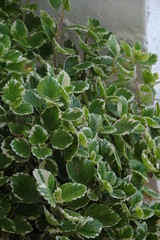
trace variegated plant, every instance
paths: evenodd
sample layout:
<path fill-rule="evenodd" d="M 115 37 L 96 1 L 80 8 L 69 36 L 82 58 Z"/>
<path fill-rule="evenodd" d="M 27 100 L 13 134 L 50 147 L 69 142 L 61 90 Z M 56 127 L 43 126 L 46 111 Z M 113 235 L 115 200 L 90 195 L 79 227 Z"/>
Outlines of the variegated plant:
<path fill-rule="evenodd" d="M 71 9 L 69 0 L 49 0 L 50 7 L 57 12 L 60 18 L 57 22 L 44 10 L 40 10 L 40 16 L 36 14 L 37 5 L 27 2 L 23 7 L 20 0 L 0 0 L 0 7 L 0 146 L 0 231 L 1 239 L 18 240 L 53 240 L 75 240 L 79 239 L 116 240 L 134 239 L 158 240 L 160 236 L 159 220 L 160 216 L 160 195 L 146 185 L 150 178 L 160 178 L 160 108 L 158 103 L 153 107 L 154 93 L 154 86 L 158 77 L 156 73 L 151 73 L 151 67 L 156 61 L 156 55 L 144 52 L 140 43 L 136 41 L 132 47 L 122 40 L 119 44 L 114 35 L 101 27 L 97 20 L 89 18 L 87 26 L 77 25 L 63 27 L 64 12 Z M 63 37 L 63 45 L 59 44 L 59 39 L 66 31 L 74 33 L 77 40 L 75 44 Z M 136 72 L 137 64 L 142 69 L 137 77 Z M 59 54 L 64 55 L 60 59 Z"/>

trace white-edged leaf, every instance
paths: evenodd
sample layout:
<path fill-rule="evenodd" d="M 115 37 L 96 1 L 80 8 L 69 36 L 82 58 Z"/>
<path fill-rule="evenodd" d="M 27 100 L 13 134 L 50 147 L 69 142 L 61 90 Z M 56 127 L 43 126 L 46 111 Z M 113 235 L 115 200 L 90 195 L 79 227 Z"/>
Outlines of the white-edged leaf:
<path fill-rule="evenodd" d="M 56 23 L 54 21 L 46 11 L 42 10 L 40 12 L 40 18 L 42 25 L 44 31 L 49 38 L 52 39 L 54 36 L 55 31 L 56 27 Z"/>
<path fill-rule="evenodd" d="M 27 220 L 22 218 L 23 217 L 16 216 L 13 220 L 13 221 L 15 225 L 15 230 L 16 234 L 21 234 L 25 235 L 23 234 L 28 234 L 33 230 L 31 225 Z"/>
<path fill-rule="evenodd" d="M 33 145 L 37 145 L 43 143 L 45 143 L 47 141 L 48 137 L 48 133 L 41 125 L 35 124 L 32 128 L 30 132 L 29 139 L 30 143 Z"/>
<path fill-rule="evenodd" d="M 68 162 L 67 167 L 66 166 L 68 174 L 72 181 L 79 183 L 86 184 L 87 184 L 93 179 L 95 171 L 94 166 L 94 165 L 91 161 L 84 159 L 73 158 L 72 160 Z"/>
<path fill-rule="evenodd" d="M 23 138 L 15 138 L 11 143 L 12 150 L 19 156 L 25 158 L 29 158 L 30 156 L 30 146 L 27 140 Z"/>
<path fill-rule="evenodd" d="M 25 22 L 23 22 L 19 19 L 18 19 L 12 24 L 11 28 L 11 32 L 15 40 L 19 43 L 24 46 L 27 46 L 26 37 L 27 39 L 28 32 L 26 27 L 24 23 Z"/>
<path fill-rule="evenodd" d="M 46 158 L 51 156 L 53 152 L 51 148 L 45 147 L 47 146 L 41 147 L 33 146 L 31 150 L 33 155 L 39 159 L 46 159 Z"/>
<path fill-rule="evenodd" d="M 88 239 L 91 239 L 97 237 L 100 233 L 102 229 L 102 224 L 98 221 L 90 217 L 87 217 L 85 218 L 81 221 L 79 223 L 77 227 L 77 231 L 80 232 L 78 233 Z"/>
<path fill-rule="evenodd" d="M 57 149 L 64 149 L 68 147 L 72 144 L 73 140 L 73 139 L 72 135 L 68 132 L 62 129 L 59 129 L 55 130 L 52 132 L 51 141 L 53 147 Z"/>
<path fill-rule="evenodd" d="M 64 184 L 59 187 L 61 191 L 61 196 L 64 202 L 70 202 L 79 198 L 83 197 L 87 191 L 87 187 L 85 185 L 77 183 L 66 183 Z"/>
<path fill-rule="evenodd" d="M 81 93 L 89 89 L 89 85 L 87 81 L 77 80 L 79 81 L 72 81 L 71 84 L 74 88 L 73 91 L 75 93 Z"/>
<path fill-rule="evenodd" d="M 19 107 L 15 108 L 11 107 L 11 111 L 17 115 L 28 115 L 33 113 L 33 108 L 29 103 L 23 102 Z"/>
<path fill-rule="evenodd" d="M 33 174 L 37 182 L 38 187 L 37 189 L 40 195 L 53 207 L 55 207 L 56 206 L 53 198 L 53 193 L 55 189 L 56 185 L 56 181 L 54 175 L 50 172 L 46 170 L 40 169 L 34 169 Z"/>
<path fill-rule="evenodd" d="M 5 85 L 3 89 L 3 93 L 4 93 L 2 97 L 3 101 L 8 104 L 12 107 L 16 108 L 20 106 L 22 102 L 22 98 L 23 98 L 25 91 L 24 93 L 24 88 L 22 84 L 18 81 L 14 79 L 12 79 L 8 81 Z"/>
<path fill-rule="evenodd" d="M 90 205 L 87 209 L 85 213 L 86 216 L 89 216 L 93 218 L 99 220 L 97 221 L 101 222 L 104 227 L 110 227 L 116 225 L 120 220 L 120 216 L 112 210 L 107 206 L 105 206 L 101 204 L 93 203 L 95 204 Z"/>
<path fill-rule="evenodd" d="M 29 174 L 22 173 L 18 173 L 13 175 L 12 174 L 11 181 L 11 185 L 12 191 L 15 197 L 22 201 L 20 202 L 26 203 L 30 203 L 34 201 L 37 197 L 36 183 L 34 178 L 28 175 Z"/>
<path fill-rule="evenodd" d="M 111 35 L 108 40 L 108 47 L 111 52 L 114 56 L 118 56 L 120 52 L 120 47 L 114 35 Z"/>

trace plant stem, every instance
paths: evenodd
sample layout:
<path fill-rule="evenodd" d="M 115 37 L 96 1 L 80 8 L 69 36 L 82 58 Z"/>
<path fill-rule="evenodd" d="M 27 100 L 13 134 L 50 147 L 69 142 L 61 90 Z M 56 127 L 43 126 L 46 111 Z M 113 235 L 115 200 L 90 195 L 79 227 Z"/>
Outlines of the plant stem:
<path fill-rule="evenodd" d="M 22 18 L 23 22 L 25 22 L 26 14 L 27 10 L 26 12 L 26 9 L 24 9 L 23 12 L 23 17 Z M 29 3 L 30 0 L 26 0 L 26 2 L 25 7 L 27 7 Z"/>
<path fill-rule="evenodd" d="M 1 235 L 2 239 L 4 240 L 8 240 L 8 238 L 7 233 L 2 232 Z"/>
<path fill-rule="evenodd" d="M 59 25 L 58 23 L 57 31 L 55 35 L 55 40 L 58 44 L 58 42 L 60 36 L 61 30 L 63 23 L 64 17 L 64 13 L 65 11 L 63 7 L 62 12 L 62 14 L 60 18 Z M 53 49 L 54 47 L 53 52 L 53 62 L 55 71 L 57 72 L 57 60 L 56 47 L 54 43 Z"/>

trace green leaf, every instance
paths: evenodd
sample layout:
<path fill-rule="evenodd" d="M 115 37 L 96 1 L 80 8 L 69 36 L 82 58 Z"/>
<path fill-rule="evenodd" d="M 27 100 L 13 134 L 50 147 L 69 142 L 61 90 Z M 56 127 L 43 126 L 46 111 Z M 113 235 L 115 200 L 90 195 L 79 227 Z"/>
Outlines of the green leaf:
<path fill-rule="evenodd" d="M 63 214 L 66 219 L 71 221 L 76 222 L 80 221 L 80 220 L 84 218 L 81 216 L 82 215 L 74 211 L 67 209 L 63 210 L 65 209 L 59 208 L 58 210 Z"/>
<path fill-rule="evenodd" d="M 114 123 L 113 127 L 115 127 L 117 131 L 116 130 L 115 134 L 120 135 L 124 135 L 132 133 L 137 128 L 140 123 L 137 121 L 131 118 L 124 118 L 119 120 L 115 123 Z"/>
<path fill-rule="evenodd" d="M 149 126 L 153 128 L 160 128 L 159 124 L 153 119 L 149 117 L 144 117 L 144 118 L 146 121 L 148 125 Z"/>
<path fill-rule="evenodd" d="M 13 221 L 8 218 L 1 220 L 0 221 L 0 227 L 2 231 L 9 233 L 14 233 L 15 231 L 15 225 Z"/>
<path fill-rule="evenodd" d="M 158 234 L 154 233 L 148 233 L 146 240 L 159 240 L 159 238 Z"/>
<path fill-rule="evenodd" d="M 32 154 L 39 159 L 45 159 L 50 156 L 51 156 L 53 152 L 51 148 L 45 147 L 41 147 L 33 146 L 32 149 Z"/>
<path fill-rule="evenodd" d="M 15 208 L 13 212 L 14 214 L 14 216 L 18 216 L 26 218 L 32 220 L 34 220 L 38 218 L 42 212 L 42 208 L 41 205 L 37 204 L 38 203 L 34 204 L 23 204 L 25 203 L 21 204 L 23 203 L 20 204 Z"/>
<path fill-rule="evenodd" d="M 97 195 L 92 189 L 88 189 L 87 194 L 88 198 L 93 201 L 98 201 L 98 196 Z"/>
<path fill-rule="evenodd" d="M 10 38 L 6 35 L 2 35 L 1 37 L 0 35 L 0 43 L 4 45 L 4 51 L 9 49 L 11 44 L 11 42 Z M 0 53 L 3 54 L 1 50 L 0 49 Z"/>
<path fill-rule="evenodd" d="M 92 62 L 87 61 L 82 63 L 81 63 L 74 66 L 74 69 L 80 71 L 86 70 L 94 66 L 94 63 Z"/>
<path fill-rule="evenodd" d="M 106 206 L 99 204 L 95 203 L 93 204 L 87 208 L 87 211 L 86 209 L 85 215 L 87 216 L 94 217 L 92 218 L 99 220 L 97 221 L 101 222 L 104 227 L 111 227 L 117 224 L 120 220 L 120 219 L 119 215 L 112 210 L 107 206 Z"/>
<path fill-rule="evenodd" d="M 71 55 L 75 54 L 75 53 L 74 49 L 70 48 L 66 48 L 64 47 L 62 48 L 60 44 L 56 41 L 57 40 L 53 38 L 52 40 L 54 43 L 56 51 L 62 54 L 67 55 Z"/>
<path fill-rule="evenodd" d="M 56 240 L 68 240 L 70 239 L 66 237 L 56 236 Z"/>
<path fill-rule="evenodd" d="M 52 7 L 57 10 L 60 8 L 61 4 L 62 1 L 60 0 L 49 0 L 49 2 L 51 6 Z"/>
<path fill-rule="evenodd" d="M 76 56 L 69 56 L 66 60 L 64 64 L 64 68 L 65 72 L 66 72 L 70 75 L 69 76 L 75 75 L 75 71 L 73 67 L 79 63 L 79 57 L 75 55 Z"/>
<path fill-rule="evenodd" d="M 136 191 L 136 189 L 133 185 L 132 183 L 127 183 L 123 181 L 119 187 L 120 189 L 124 191 L 127 197 L 131 197 Z"/>
<path fill-rule="evenodd" d="M 138 205 L 140 208 L 143 202 L 143 196 L 141 192 L 137 190 L 135 194 L 132 196 L 131 197 L 129 201 L 131 205 L 131 206 L 134 210 Z"/>
<path fill-rule="evenodd" d="M 145 219 L 145 220 L 152 217 L 154 215 L 154 211 L 152 209 L 145 207 L 142 208 L 143 212 L 143 219 Z"/>
<path fill-rule="evenodd" d="M 131 226 L 129 225 L 127 225 L 125 226 L 119 230 L 119 235 L 120 239 L 127 240 L 129 240 L 133 238 L 134 232 Z"/>
<path fill-rule="evenodd" d="M 54 130 L 52 134 L 51 139 L 52 146 L 56 149 L 63 149 L 67 148 L 73 143 L 73 139 L 72 135 L 68 132 L 62 129 L 56 129 L 58 130 Z"/>
<path fill-rule="evenodd" d="M 57 227 L 55 226 L 59 226 L 59 224 L 57 220 L 54 216 L 54 215 L 49 212 L 44 205 L 44 214 L 48 223 L 51 225 Z"/>
<path fill-rule="evenodd" d="M 21 202 L 26 203 L 30 203 L 34 201 L 37 197 L 36 183 L 33 177 L 32 177 L 27 174 L 21 173 L 16 173 L 18 174 L 14 174 L 11 178 L 11 183 L 12 191 L 15 197 L 19 199 Z"/>
<path fill-rule="evenodd" d="M 51 40 L 53 41 L 53 38 L 55 33 L 56 27 L 56 23 L 54 21 L 46 11 L 42 10 L 40 12 L 40 18 L 43 29 L 46 34 L 50 39 Z"/>
<path fill-rule="evenodd" d="M 145 69 L 143 69 L 142 73 L 143 79 L 146 85 L 147 84 L 154 83 L 156 80 L 153 74 L 149 71 Z"/>
<path fill-rule="evenodd" d="M 66 183 L 62 185 L 61 184 L 60 189 L 62 193 L 62 200 L 65 202 L 70 202 L 79 198 L 83 197 L 87 191 L 87 190 L 86 186 L 81 184 L 75 183 Z"/>
<path fill-rule="evenodd" d="M 112 193 L 110 193 L 110 196 L 117 199 L 122 199 L 126 198 L 126 195 L 124 191 L 119 189 L 114 189 Z"/>
<path fill-rule="evenodd" d="M 0 187 L 6 184 L 7 182 L 8 184 L 9 178 L 10 177 L 4 176 L 2 175 L 1 177 L 0 175 Z M 1 171 L 0 174 L 1 175 Z"/>
<path fill-rule="evenodd" d="M 94 113 L 99 115 L 103 115 L 105 112 L 105 101 L 101 99 L 95 99 L 97 100 L 93 100 L 90 105 L 89 107 L 89 111 L 90 113 Z"/>
<path fill-rule="evenodd" d="M 24 88 L 22 84 L 19 81 L 12 79 L 10 80 L 6 83 L 6 84 L 3 89 L 4 95 L 2 97 L 3 101 L 6 103 L 10 105 L 10 106 L 15 108 L 20 106 L 22 102 L 22 100 L 24 93 Z"/>
<path fill-rule="evenodd" d="M 123 40 L 119 41 L 121 42 L 121 46 L 123 49 L 127 57 L 131 57 L 132 55 L 132 50 L 130 46 L 125 42 Z"/>
<path fill-rule="evenodd" d="M 76 224 L 73 222 L 68 220 L 64 220 L 61 226 L 60 225 L 60 230 L 64 232 L 68 232 L 68 233 L 76 231 Z"/>
<path fill-rule="evenodd" d="M 22 74 L 28 74 L 32 72 L 33 70 L 32 65 L 31 67 L 31 62 L 24 58 L 22 58 L 21 61 L 12 63 L 8 63 L 6 66 L 6 68 L 8 71 Z"/>
<path fill-rule="evenodd" d="M 60 113 L 59 109 L 55 106 L 54 107 L 48 108 L 43 111 L 41 117 L 44 127 L 49 131 L 52 131 L 56 129 L 60 124 Z"/>
<path fill-rule="evenodd" d="M 70 99 L 69 95 L 65 89 L 61 86 L 60 85 L 61 95 L 64 99 L 69 106 L 71 102 Z"/>
<path fill-rule="evenodd" d="M 5 219 L 8 213 L 10 212 L 11 208 L 11 204 L 9 200 L 8 199 L 8 198 L 1 196 L 0 199 L 0 220 L 3 219 Z"/>
<path fill-rule="evenodd" d="M 89 239 L 97 237 L 100 233 L 102 229 L 102 224 L 98 221 L 92 218 L 88 217 L 87 216 L 84 220 L 80 221 L 77 227 L 77 232 L 78 230 L 79 234 Z"/>
<path fill-rule="evenodd" d="M 88 204 L 89 200 L 89 199 L 86 195 L 82 197 L 75 200 L 74 200 L 68 204 L 68 207 L 71 209 L 76 210 L 84 207 Z"/>
<path fill-rule="evenodd" d="M 116 182 L 116 176 L 114 172 L 112 171 L 107 170 L 107 167 L 105 162 L 100 161 L 98 164 L 97 169 L 97 173 L 100 180 L 103 180 L 107 181 L 112 187 Z"/>
<path fill-rule="evenodd" d="M 84 133 L 83 132 L 79 132 L 78 135 L 79 145 L 80 145 L 85 148 L 87 148 L 87 139 Z"/>
<path fill-rule="evenodd" d="M 152 206 L 151 204 L 151 209 L 153 210 L 155 215 L 160 218 L 160 202 L 153 202 Z"/>
<path fill-rule="evenodd" d="M 140 42 L 139 41 L 135 41 L 133 47 L 135 50 L 142 50 L 142 46 Z"/>
<path fill-rule="evenodd" d="M 53 197 L 53 193 L 56 187 L 56 182 L 55 178 L 51 172 L 41 169 L 34 169 L 33 174 L 37 182 L 38 187 L 37 189 L 40 195 L 54 208 L 56 206 Z"/>
<path fill-rule="evenodd" d="M 94 169 L 94 165 L 91 161 L 83 159 L 75 158 L 71 160 L 73 161 L 69 161 L 66 168 L 67 168 L 67 171 L 68 175 L 71 179 L 73 181 L 78 183 L 87 184 L 93 179 L 95 171 Z"/>
<path fill-rule="evenodd" d="M 3 22 L 0 22 L 0 32 L 1 34 L 5 34 L 9 36 L 10 36 L 10 31 L 7 24 Z"/>
<path fill-rule="evenodd" d="M 12 163 L 12 159 L 7 157 L 7 156 L 2 153 L 0 153 L 0 170 L 2 167 L 2 169 L 6 168 Z"/>
<path fill-rule="evenodd" d="M 100 115 L 93 113 L 92 112 L 89 116 L 89 120 L 88 125 L 91 129 L 94 135 L 99 132 L 102 122 L 102 117 Z"/>
<path fill-rule="evenodd" d="M 16 217 L 13 219 L 14 225 L 15 223 L 15 227 L 16 231 L 15 229 L 16 234 L 27 234 L 31 232 L 33 230 L 31 225 L 27 220 L 20 217 Z"/>
<path fill-rule="evenodd" d="M 50 158 L 48 158 L 42 161 L 41 162 L 39 166 L 40 169 L 43 169 L 49 171 L 55 176 L 58 174 L 58 166 L 56 162 L 55 163 L 54 159 Z"/>
<path fill-rule="evenodd" d="M 83 117 L 83 113 L 81 109 L 77 108 L 73 108 L 69 109 L 69 108 L 64 112 L 62 114 L 62 119 L 66 121 L 75 121 L 81 119 Z"/>
<path fill-rule="evenodd" d="M 71 11 L 71 7 L 70 0 L 62 0 L 62 2 L 64 10 Z"/>
<path fill-rule="evenodd" d="M 45 42 L 46 41 L 46 37 L 43 32 L 36 32 L 32 34 L 28 37 L 28 43 L 34 50 L 34 48 L 38 48 L 42 46 Z"/>
<path fill-rule="evenodd" d="M 121 118 L 122 115 L 123 117 L 123 114 L 127 114 L 128 112 L 128 102 L 125 97 L 121 96 L 120 97 L 120 101 L 118 103 L 118 112 Z"/>
<path fill-rule="evenodd" d="M 145 193 L 153 198 L 160 199 L 160 194 L 151 189 L 147 187 L 144 187 L 143 190 Z"/>
<path fill-rule="evenodd" d="M 104 155 L 107 153 L 109 154 L 108 157 L 110 157 L 115 160 L 119 169 L 119 171 L 122 169 L 121 162 L 119 155 L 116 148 L 115 147 L 115 146 L 106 140 L 104 140 L 106 139 L 102 140 L 100 144 L 101 146 L 101 154 L 105 154 Z"/>
<path fill-rule="evenodd" d="M 141 162 L 137 160 L 131 160 L 130 163 L 129 163 L 132 170 L 132 172 L 137 174 L 141 177 L 143 177 L 141 178 L 147 182 L 148 182 L 147 174 L 147 170 L 144 164 Z"/>
<path fill-rule="evenodd" d="M 125 88 L 118 88 L 116 92 L 116 96 L 120 96 L 118 97 L 123 96 L 125 98 L 126 98 L 127 101 L 130 102 L 134 99 L 134 95 L 133 92 L 132 92 L 129 90 Z"/>
<path fill-rule="evenodd" d="M 24 97 L 24 101 L 29 104 L 33 107 L 40 107 L 45 103 L 44 99 L 39 96 L 36 91 L 28 90 L 26 90 L 25 93 Z"/>
<path fill-rule="evenodd" d="M 29 158 L 30 156 L 30 145 L 29 145 L 27 140 L 23 138 L 15 138 L 11 143 L 12 150 L 19 156 L 25 158 Z"/>
<path fill-rule="evenodd" d="M 1 41 L 0 43 L 0 56 L 3 55 L 4 55 L 5 51 L 5 47 L 3 43 Z"/>
<path fill-rule="evenodd" d="M 111 35 L 108 40 L 108 47 L 111 52 L 114 56 L 118 56 L 120 51 L 120 47 L 114 35 Z"/>
<path fill-rule="evenodd" d="M 27 29 L 25 25 L 21 20 L 17 19 L 12 25 L 11 28 L 11 32 L 15 40 L 23 46 L 27 46 L 26 38 L 27 38 L 28 33 Z"/>
<path fill-rule="evenodd" d="M 138 217 L 138 219 L 143 219 L 144 216 L 143 211 L 139 206 L 136 206 L 135 211 L 136 217 Z"/>
<path fill-rule="evenodd" d="M 53 99 L 60 96 L 60 88 L 59 84 L 56 79 L 50 76 L 48 76 L 41 80 L 41 81 L 38 85 L 37 90 L 39 95 L 45 97 L 46 97 L 52 100 Z"/>
<path fill-rule="evenodd" d="M 29 139 L 30 143 L 33 145 L 37 145 L 43 143 L 45 143 L 46 142 L 48 138 L 48 134 L 47 132 L 41 125 L 35 124 L 32 128 L 30 132 Z"/>
<path fill-rule="evenodd" d="M 33 107 L 29 104 L 24 102 L 23 104 L 22 102 L 20 106 L 15 108 L 13 107 L 11 107 L 11 111 L 17 115 L 28 115 L 33 113 Z"/>
<path fill-rule="evenodd" d="M 72 159 L 76 154 L 78 149 L 79 143 L 78 144 L 78 139 L 77 135 L 73 135 L 73 141 L 71 145 L 66 149 L 64 151 L 66 161 L 67 160 L 72 160 Z"/>
<path fill-rule="evenodd" d="M 92 51 L 88 44 L 86 44 L 79 36 L 79 45 L 81 49 L 82 49 L 84 53 L 89 53 L 87 54 L 93 55 Z"/>
<path fill-rule="evenodd" d="M 89 84 L 85 81 L 79 80 L 77 81 L 73 81 L 72 80 L 71 85 L 74 86 L 73 92 L 75 93 L 79 93 L 78 94 L 83 92 L 89 89 Z"/>
<path fill-rule="evenodd" d="M 148 171 L 152 171 L 156 170 L 154 166 L 149 160 L 148 156 L 145 150 L 143 150 L 141 156 L 143 162 Z"/>
<path fill-rule="evenodd" d="M 106 134 L 111 134 L 116 132 L 116 128 L 111 126 L 108 126 L 104 127 L 101 131 L 101 133 Z"/>
<path fill-rule="evenodd" d="M 10 63 L 14 63 L 18 62 L 18 58 L 19 60 L 22 56 L 22 53 L 20 51 L 13 49 L 11 50 L 10 50 L 3 56 L 3 60 L 7 63 L 12 62 Z"/>
<path fill-rule="evenodd" d="M 68 74 L 63 70 L 61 70 L 58 76 L 58 79 L 59 83 L 63 86 L 61 87 L 65 87 L 63 88 L 70 86 L 70 78 Z"/>

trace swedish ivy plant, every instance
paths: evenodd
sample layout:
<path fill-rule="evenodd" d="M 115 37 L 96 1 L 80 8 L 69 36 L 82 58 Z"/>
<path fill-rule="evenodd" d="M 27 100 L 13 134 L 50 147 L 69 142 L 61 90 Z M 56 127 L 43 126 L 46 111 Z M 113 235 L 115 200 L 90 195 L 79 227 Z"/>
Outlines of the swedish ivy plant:
<path fill-rule="evenodd" d="M 158 179 L 160 175 L 160 109 L 159 104 L 153 105 L 155 92 L 153 88 L 158 77 L 157 73 L 151 73 L 151 67 L 156 61 L 156 55 L 144 52 L 140 43 L 136 41 L 132 46 L 123 41 L 118 42 L 113 34 L 102 27 L 98 21 L 89 17 L 87 26 L 78 25 L 64 26 L 65 12 L 71 10 L 70 0 L 48 0 L 49 5 L 57 15 L 57 20 L 53 19 L 46 11 L 42 10 L 37 14 L 38 6 L 27 1 L 24 6 L 20 0 L 0 0 L 0 148 L 0 231 L 1 239 L 7 240 L 75 240 L 79 239 L 116 240 L 144 240 L 158 240 L 160 236 L 159 220 L 160 216 L 160 195 L 147 185 L 150 178 Z M 63 36 L 65 32 L 75 34 L 75 43 Z M 137 77 L 137 65 L 141 70 Z"/>

